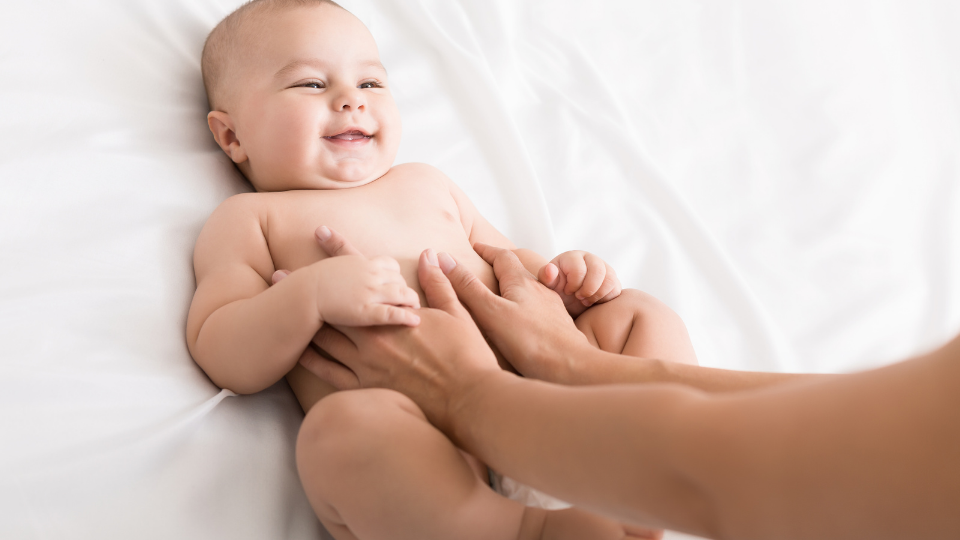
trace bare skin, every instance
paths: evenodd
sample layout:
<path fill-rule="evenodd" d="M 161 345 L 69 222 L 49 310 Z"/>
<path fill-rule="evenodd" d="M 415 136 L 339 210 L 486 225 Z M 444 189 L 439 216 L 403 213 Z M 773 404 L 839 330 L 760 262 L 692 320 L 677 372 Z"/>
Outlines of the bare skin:
<path fill-rule="evenodd" d="M 732 374 L 700 368 L 638 370 L 635 364 L 582 345 L 573 325 L 563 323 L 561 305 L 508 251 L 481 244 L 476 250 L 494 266 L 503 297 L 485 291 L 470 270 L 444 254 L 420 260 L 420 280 L 431 308 L 419 309 L 422 323 L 414 329 L 323 329 L 315 339 L 343 363 L 319 371 L 348 370 L 361 386 L 399 390 L 456 443 L 501 470 L 533 486 L 624 522 L 668 528 L 717 539 L 952 539 L 960 537 L 960 374 L 960 336 L 933 352 L 880 369 L 851 375 L 774 377 L 762 374 Z M 592 362 L 606 362 L 605 377 L 625 383 L 574 388 L 515 376 L 500 370 L 475 326 L 474 318 L 520 373 L 556 374 L 566 380 L 591 371 Z M 692 384 L 628 384 L 632 380 L 650 383 L 662 375 L 666 381 Z M 543 448 L 563 449 L 544 456 Z"/>
<path fill-rule="evenodd" d="M 484 472 L 471 468 L 475 464 L 436 429 L 413 402 L 398 393 L 359 389 L 358 381 L 345 368 L 324 360 L 311 349 L 300 361 L 339 388 L 353 391 L 330 396 L 315 405 L 305 419 L 298 442 L 298 463 L 307 493 L 320 518 L 338 538 L 391 538 L 403 531 L 414 531 L 413 538 L 614 538 L 660 538 L 661 532 L 638 526 L 626 526 L 574 508 L 549 512 L 534 508 L 521 508 L 488 489 Z M 688 361 L 695 358 L 681 321 L 666 306 L 641 292 L 627 290 L 615 301 L 600 304 L 583 313 L 574 324 L 583 327 L 579 342 L 613 348 L 625 355 L 671 357 Z M 335 256 L 351 256 L 358 251 L 335 232 L 327 248 Z M 287 271 L 278 271 L 274 279 L 281 282 Z M 319 478 L 324 482 L 307 482 L 306 478 Z M 420 257 L 431 257 L 432 250 L 426 250 Z M 561 305 L 561 297 L 551 292 Z"/>
<path fill-rule="evenodd" d="M 286 377 L 307 414 L 298 442 L 298 467 L 305 490 L 319 517 L 338 539 L 462 538 L 465 530 L 483 539 L 660 537 L 660 531 L 625 526 L 576 508 L 553 512 L 524 506 L 492 491 L 486 484 L 486 468 L 433 427 L 412 402 L 394 394 L 363 391 L 328 396 L 336 389 L 300 366 L 322 358 L 311 343 L 318 330 L 331 326 L 416 325 L 421 321 L 415 311 L 425 300 L 417 279 L 418 257 L 427 247 L 456 254 L 493 295 L 498 289 L 491 267 L 471 249 L 473 242 L 485 242 L 512 250 L 537 274 L 564 307 L 569 324 L 577 317 L 580 340 L 613 352 L 639 355 L 663 353 L 662 359 L 696 361 L 681 321 L 664 305 L 638 291 L 623 291 L 613 271 L 600 259 L 586 252 L 566 252 L 549 262 L 532 251 L 519 249 L 489 224 L 451 181 L 434 168 L 423 164 L 392 165 L 399 142 L 399 118 L 373 38 L 351 14 L 329 4 L 262 12 L 254 45 L 237 53 L 244 59 L 222 76 L 230 88 L 207 118 L 217 143 L 258 190 L 227 199 L 209 219 L 197 241 L 194 258 L 197 288 L 187 321 L 187 343 L 194 358 L 216 384 L 239 393 L 257 392 Z M 665 325 L 682 341 L 658 342 L 643 335 Z M 339 232 L 352 238 L 349 247 Z"/>

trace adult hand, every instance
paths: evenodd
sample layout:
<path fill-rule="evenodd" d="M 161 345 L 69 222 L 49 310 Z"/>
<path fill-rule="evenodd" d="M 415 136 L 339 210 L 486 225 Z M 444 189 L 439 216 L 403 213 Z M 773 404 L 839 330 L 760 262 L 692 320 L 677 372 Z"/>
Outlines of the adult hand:
<path fill-rule="evenodd" d="M 510 376 L 501 370 L 491 349 L 438 266 L 437 256 L 429 249 L 421 254 L 418 271 L 419 280 L 430 307 L 417 310 L 421 323 L 415 327 L 333 327 L 326 325 L 316 334 L 312 343 L 333 357 L 336 361 L 314 354 L 305 354 L 301 361 L 305 368 L 337 388 L 376 387 L 390 388 L 404 393 L 418 404 L 430 420 L 441 429 L 448 425 L 452 400 L 485 376 Z"/>
<path fill-rule="evenodd" d="M 501 296 L 496 296 L 468 269 L 443 252 L 439 256 L 439 263 L 460 299 L 468 308 L 476 321 L 497 348 L 518 371 L 525 376 L 553 382 L 567 382 L 572 369 L 571 362 L 586 356 L 591 347 L 583 334 L 576 328 L 561 299 L 556 293 L 543 285 L 527 271 L 512 251 L 478 243 L 473 247 L 485 261 L 492 265 L 499 284 Z"/>

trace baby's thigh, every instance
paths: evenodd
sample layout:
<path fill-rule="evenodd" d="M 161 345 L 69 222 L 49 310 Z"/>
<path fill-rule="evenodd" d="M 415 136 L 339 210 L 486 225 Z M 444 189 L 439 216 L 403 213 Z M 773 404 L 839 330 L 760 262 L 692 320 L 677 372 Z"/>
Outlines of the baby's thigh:
<path fill-rule="evenodd" d="M 322 399 L 312 407 L 304 419 L 298 435 L 297 446 L 298 465 L 307 470 L 320 464 L 330 465 L 333 470 L 326 472 L 332 474 L 346 470 L 345 463 L 366 460 L 376 453 L 385 451 L 392 452 L 404 447 L 410 441 L 419 437 L 444 440 L 451 448 L 455 448 L 444 435 L 435 429 L 418 406 L 406 396 L 398 392 L 384 389 L 364 389 L 336 392 Z M 487 475 L 485 466 L 471 455 L 456 449 L 479 476 L 485 479 Z"/>
<path fill-rule="evenodd" d="M 321 521 L 339 538 L 430 537 L 421 533 L 437 520 L 437 512 L 454 517 L 461 515 L 455 506 L 479 500 L 481 508 L 502 506 L 486 481 L 486 468 L 460 450 L 441 432 L 431 425 L 420 409 L 406 396 L 389 390 L 367 389 L 333 393 L 318 402 L 305 417 L 297 442 L 297 467 L 307 497 Z M 457 524 L 453 523 L 448 528 L 454 531 Z"/>
<path fill-rule="evenodd" d="M 394 391 L 379 389 L 364 389 L 336 392 L 318 401 L 307 413 L 299 431 L 296 448 L 298 467 L 302 471 L 323 468 L 324 477 L 336 476 L 345 470 L 346 464 L 375 458 L 374 454 L 384 449 L 384 439 L 403 437 L 415 426 L 429 423 L 419 407 L 404 395 Z"/>
<path fill-rule="evenodd" d="M 576 319 L 575 324 L 593 345 L 605 351 L 626 355 L 692 364 L 698 364 L 685 324 L 674 311 L 653 296 L 635 289 L 624 289 L 618 297 L 608 302 L 592 306 Z"/>

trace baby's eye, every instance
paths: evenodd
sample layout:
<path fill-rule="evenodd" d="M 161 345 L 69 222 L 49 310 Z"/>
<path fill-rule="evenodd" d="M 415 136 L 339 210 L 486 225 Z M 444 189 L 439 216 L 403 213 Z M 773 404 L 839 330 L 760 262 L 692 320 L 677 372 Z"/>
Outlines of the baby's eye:
<path fill-rule="evenodd" d="M 324 88 L 324 87 L 323 83 L 318 82 L 314 81 L 309 81 L 298 86 L 307 88 L 316 89 L 320 89 Z"/>
<path fill-rule="evenodd" d="M 379 83 L 380 82 L 375 81 L 367 81 L 360 84 L 359 87 L 360 89 L 379 88 L 383 86 Z"/>

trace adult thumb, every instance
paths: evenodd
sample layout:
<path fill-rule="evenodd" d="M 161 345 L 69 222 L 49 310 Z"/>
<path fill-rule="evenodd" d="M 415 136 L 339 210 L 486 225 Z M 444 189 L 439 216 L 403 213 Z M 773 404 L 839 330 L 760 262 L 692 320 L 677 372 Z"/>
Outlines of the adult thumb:
<path fill-rule="evenodd" d="M 426 297 L 427 305 L 431 308 L 442 310 L 454 315 L 468 316 L 450 282 L 439 266 L 437 255 L 432 249 L 426 249 L 421 254 L 418 266 L 418 277 L 420 285 Z"/>

